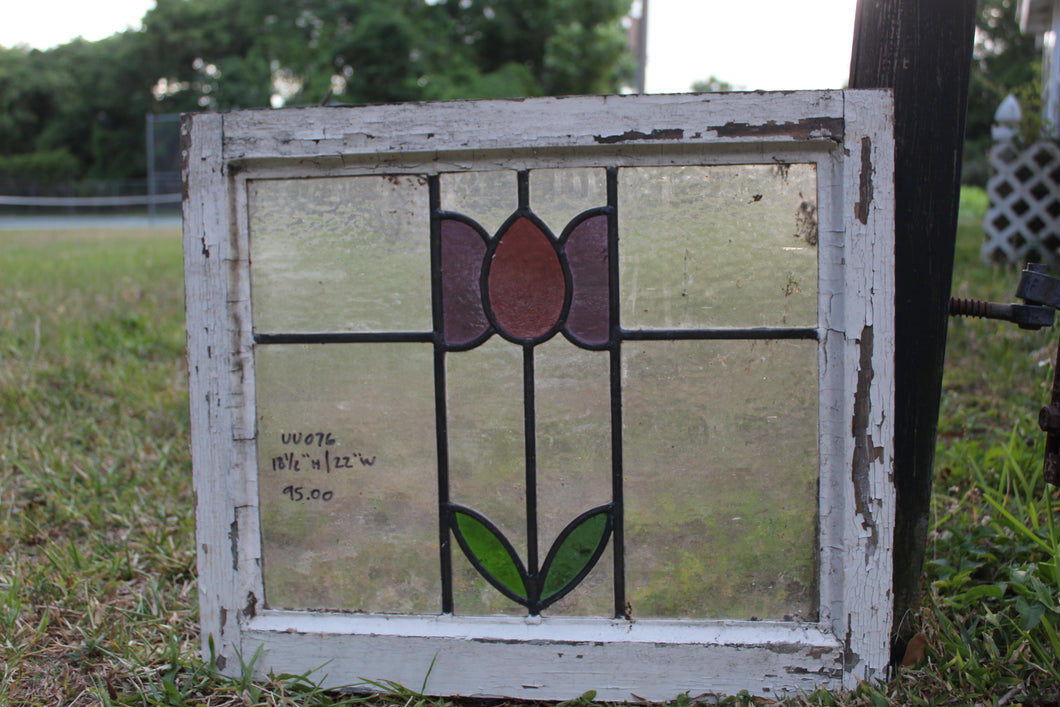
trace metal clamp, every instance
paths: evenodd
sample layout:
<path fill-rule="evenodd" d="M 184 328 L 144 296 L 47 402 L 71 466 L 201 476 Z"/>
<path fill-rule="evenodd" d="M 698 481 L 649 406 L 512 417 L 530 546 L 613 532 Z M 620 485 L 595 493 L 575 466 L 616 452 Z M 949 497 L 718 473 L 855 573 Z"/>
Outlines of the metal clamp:
<path fill-rule="evenodd" d="M 1060 280 L 1046 275 L 1046 267 L 1041 264 L 1028 264 L 1022 275 L 1015 295 L 1024 300 L 1024 304 L 1003 304 L 973 300 L 950 298 L 949 312 L 950 316 L 965 316 L 1003 320 L 1012 322 L 1024 329 L 1038 329 L 1053 325 L 1056 310 L 1060 308 Z"/>
<path fill-rule="evenodd" d="M 1024 304 L 1006 304 L 951 298 L 949 308 L 950 316 L 966 316 L 996 319 L 1014 322 L 1023 329 L 1039 329 L 1053 324 L 1056 310 L 1060 308 L 1060 280 L 1046 274 L 1046 266 L 1042 264 L 1028 264 L 1022 275 L 1015 295 L 1024 300 Z M 1047 435 L 1043 468 L 1045 480 L 1053 485 L 1060 485 L 1060 346 L 1058 346 L 1050 403 L 1039 412 L 1039 426 Z"/>

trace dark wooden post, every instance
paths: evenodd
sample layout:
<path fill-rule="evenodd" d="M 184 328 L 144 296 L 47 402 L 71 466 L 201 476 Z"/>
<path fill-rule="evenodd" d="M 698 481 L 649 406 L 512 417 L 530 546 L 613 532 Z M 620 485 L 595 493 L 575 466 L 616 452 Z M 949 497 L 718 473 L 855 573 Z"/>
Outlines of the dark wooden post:
<path fill-rule="evenodd" d="M 896 649 L 902 650 L 912 628 L 906 613 L 916 605 L 925 551 L 933 476 L 932 471 L 947 327 L 947 306 L 951 287 L 962 152 L 976 8 L 976 0 L 858 0 L 849 84 L 851 88 L 893 88 L 895 97 L 896 279 L 896 409 L 894 450 L 897 497 L 894 575 Z"/>

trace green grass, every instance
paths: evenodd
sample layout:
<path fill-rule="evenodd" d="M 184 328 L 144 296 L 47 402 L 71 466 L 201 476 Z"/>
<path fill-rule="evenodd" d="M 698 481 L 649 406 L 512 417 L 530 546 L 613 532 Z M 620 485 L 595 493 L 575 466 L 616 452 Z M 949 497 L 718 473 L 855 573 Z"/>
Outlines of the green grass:
<path fill-rule="evenodd" d="M 310 674 L 250 681 L 251 655 L 241 678 L 222 678 L 199 658 L 187 400 L 184 368 L 181 254 L 177 231 L 0 232 L 0 704 L 35 705 L 316 705 L 361 703 L 369 699 L 321 691 Z M 925 659 L 884 684 L 865 684 L 852 693 L 817 693 L 790 699 L 792 705 L 1055 705 L 1060 703 L 1060 533 L 1056 519 L 1060 497 L 1041 477 L 1042 434 L 1036 429 L 1037 410 L 1047 399 L 1058 332 L 1026 332 L 1002 321 L 952 320 L 936 457 L 937 478 L 922 607 L 906 620 L 928 640 Z M 982 265 L 978 259 L 983 199 L 972 192 L 962 204 L 954 294 L 1012 302 L 1019 269 Z M 390 695 L 372 702 L 401 705 L 445 704 L 406 687 L 379 683 Z M 746 693 L 720 699 L 721 704 L 747 705 L 763 703 Z M 717 699 L 679 696 L 674 707 L 718 703 Z M 596 699 L 589 693 L 566 704 L 589 707 Z"/>
<path fill-rule="evenodd" d="M 195 639 L 195 565 L 187 441 L 187 403 L 182 366 L 182 282 L 178 235 L 131 232 L 3 233 L 0 260 L 0 546 L 0 632 L 3 663 L 0 702 L 31 704 L 90 703 L 103 685 L 121 686 L 144 680 L 187 652 Z"/>
<path fill-rule="evenodd" d="M 1055 526 L 1060 508 L 1060 489 L 1044 484 L 1042 469 L 1044 435 L 1037 427 L 1038 410 L 1048 402 L 1058 341 L 1056 330 L 1024 331 L 1009 323 L 974 319 L 951 319 L 936 452 L 936 474 L 932 524 L 924 582 L 924 609 L 912 619 L 928 638 L 928 662 L 914 670 L 902 671 L 896 683 L 910 704 L 993 704 L 1060 705 L 1060 534 Z M 985 199 L 979 189 L 963 193 L 953 286 L 954 296 L 1012 302 L 1019 277 L 1019 268 L 983 265 L 978 259 Z"/>

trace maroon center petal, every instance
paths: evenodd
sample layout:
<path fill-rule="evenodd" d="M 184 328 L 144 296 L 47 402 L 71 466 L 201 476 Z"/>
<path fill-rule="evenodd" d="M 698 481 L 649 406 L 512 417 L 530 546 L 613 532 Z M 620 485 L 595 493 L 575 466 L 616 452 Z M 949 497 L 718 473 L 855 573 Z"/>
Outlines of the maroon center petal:
<path fill-rule="evenodd" d="M 550 238 L 530 219 L 522 217 L 512 223 L 500 237 L 489 268 L 488 283 L 489 306 L 499 327 L 512 337 L 522 339 L 533 339 L 543 336 L 554 327 L 562 313 L 566 286 L 562 266 L 554 245 Z"/>

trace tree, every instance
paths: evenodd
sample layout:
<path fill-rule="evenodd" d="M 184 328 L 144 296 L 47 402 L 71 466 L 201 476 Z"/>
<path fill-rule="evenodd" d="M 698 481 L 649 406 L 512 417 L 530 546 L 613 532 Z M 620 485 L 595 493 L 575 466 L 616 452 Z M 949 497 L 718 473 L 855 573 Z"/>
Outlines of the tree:
<path fill-rule="evenodd" d="M 691 86 L 692 92 L 729 92 L 733 91 L 744 90 L 744 87 L 735 85 L 712 75 L 707 79 L 696 80 Z"/>
<path fill-rule="evenodd" d="M 990 137 L 994 114 L 1003 99 L 1010 93 L 1015 93 L 1023 102 L 1034 103 L 1040 95 L 1041 58 L 1033 36 L 1024 35 L 1019 28 L 1017 16 L 1017 0 L 980 0 L 976 22 L 976 36 L 969 90 L 964 162 L 962 178 L 963 183 L 984 186 L 991 173 L 987 158 L 992 141 Z"/>
<path fill-rule="evenodd" d="M 144 174 L 144 114 L 261 107 L 279 104 L 320 104 L 328 95 L 347 103 L 617 92 L 632 78 L 633 64 L 622 22 L 631 0 L 257 0 L 160 0 L 144 17 L 142 30 L 121 33 L 96 43 L 80 40 L 43 52 L 0 48 L 0 155 L 66 149 L 80 167 L 76 177 L 125 178 Z"/>
<path fill-rule="evenodd" d="M 158 113 L 261 107 L 268 106 L 272 94 L 273 70 L 267 54 L 269 38 L 265 16 L 272 2 L 242 3 L 235 0 L 157 0 L 156 5 L 143 17 L 144 61 L 148 68 L 150 86 L 155 102 L 153 109 Z M 298 33 L 292 22 L 292 33 Z"/>
<path fill-rule="evenodd" d="M 633 77 L 634 62 L 621 21 L 629 10 L 630 0 L 442 0 L 438 5 L 450 18 L 457 42 L 470 51 L 470 59 L 484 76 L 502 71 L 526 70 L 539 84 L 538 93 L 549 95 L 614 92 Z"/>
<path fill-rule="evenodd" d="M 144 156 L 143 138 L 145 113 L 151 110 L 153 101 L 148 76 L 142 62 L 143 38 L 138 32 L 124 32 L 96 42 L 78 40 L 40 54 L 44 71 L 67 77 L 68 83 L 38 137 L 36 145 L 38 149 L 66 149 L 76 156 L 83 169 L 82 176 L 93 179 L 129 179 L 143 174 Z"/>
<path fill-rule="evenodd" d="M 133 32 L 125 32 L 98 42 L 78 40 L 45 52 L 20 48 L 0 50 L 0 137 L 0 155 L 19 157 L 12 164 L 41 166 L 52 162 L 44 157 L 50 154 L 75 171 L 70 177 L 125 178 L 143 174 L 143 114 L 150 109 L 151 96 L 139 59 L 140 36 Z M 25 176 L 40 179 L 31 168 Z"/>
<path fill-rule="evenodd" d="M 44 73 L 39 59 L 41 52 L 31 52 L 16 48 L 10 49 L 0 48 L 0 154 L 10 155 L 23 151 L 26 145 L 31 145 L 44 126 L 45 122 L 53 112 L 64 87 L 61 77 Z"/>
<path fill-rule="evenodd" d="M 163 90 L 159 101 L 169 106 L 197 103 L 199 108 L 225 108 L 269 105 L 275 95 L 290 103 L 319 103 L 330 93 L 346 103 L 616 92 L 631 78 L 633 66 L 622 22 L 631 0 L 304 0 L 240 3 L 233 0 L 162 0 L 143 20 Z"/>

